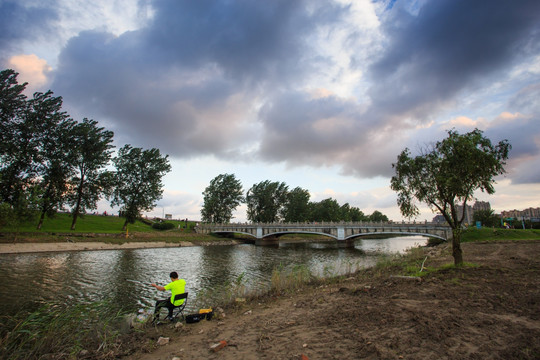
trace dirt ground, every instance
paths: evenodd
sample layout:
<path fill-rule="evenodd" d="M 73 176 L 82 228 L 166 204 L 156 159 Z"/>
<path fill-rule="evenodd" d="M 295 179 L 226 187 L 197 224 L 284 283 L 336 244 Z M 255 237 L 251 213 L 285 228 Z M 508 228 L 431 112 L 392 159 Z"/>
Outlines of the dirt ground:
<path fill-rule="evenodd" d="M 225 309 L 225 316 L 193 324 L 165 325 L 147 329 L 145 333 L 131 337 L 132 345 L 123 355 L 122 359 L 235 359 L 515 359 L 540 359 L 540 241 L 523 242 L 463 244 L 465 261 L 480 266 L 445 270 L 432 273 L 420 281 L 393 277 L 391 273 L 368 270 L 339 283 L 313 287 L 292 295 L 257 300 L 232 309 Z M 425 265 L 430 267 L 452 262 L 448 249 L 425 249 L 427 258 Z M 225 340 L 228 345 L 216 352 L 210 346 Z M 155 344 L 160 337 L 169 337 L 169 343 L 161 346 Z"/>

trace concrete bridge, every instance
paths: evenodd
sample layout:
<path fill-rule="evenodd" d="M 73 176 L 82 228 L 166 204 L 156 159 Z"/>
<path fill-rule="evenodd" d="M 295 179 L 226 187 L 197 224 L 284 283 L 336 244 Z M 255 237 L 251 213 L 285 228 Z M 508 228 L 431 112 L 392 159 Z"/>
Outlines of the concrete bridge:
<path fill-rule="evenodd" d="M 218 234 L 237 233 L 244 234 L 255 238 L 256 245 L 270 245 L 279 243 L 279 237 L 286 234 L 316 234 L 336 239 L 340 245 L 347 246 L 352 246 L 355 238 L 370 235 L 400 235 L 419 235 L 437 238 L 447 241 L 452 238 L 452 233 L 451 229 L 447 224 L 433 223 L 426 222 L 414 222 L 361 222 L 347 223 L 343 222 L 337 223 L 330 222 L 308 223 L 257 223 L 253 224 L 239 223 L 218 224 L 200 223 L 196 229 L 197 233 L 207 234 L 212 233 Z"/>

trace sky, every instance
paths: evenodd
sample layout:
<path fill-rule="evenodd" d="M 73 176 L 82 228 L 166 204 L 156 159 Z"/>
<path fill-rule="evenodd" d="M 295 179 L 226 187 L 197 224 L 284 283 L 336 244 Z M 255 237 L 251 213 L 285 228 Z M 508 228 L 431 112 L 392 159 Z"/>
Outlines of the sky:
<path fill-rule="evenodd" d="M 425 147 L 445 138 L 449 129 L 463 133 L 478 128 L 495 143 L 507 138 L 512 146 L 505 175 L 496 178 L 495 194 L 475 193 L 478 200 L 489 201 L 495 212 L 540 206 L 540 1 L 534 0 L 385 0 L 280 0 L 264 1 L 242 0 L 189 1 L 171 0 L 0 0 L 0 62 L 3 69 L 10 68 L 19 72 L 19 83 L 28 82 L 27 93 L 51 90 L 64 101 L 64 108 L 77 122 L 89 117 L 115 133 L 115 144 L 158 149 L 169 157 L 173 170 L 164 177 L 164 195 L 149 216 L 171 215 L 175 218 L 199 219 L 204 190 L 218 174 L 234 174 L 246 191 L 254 184 L 267 180 L 284 182 L 291 188 L 300 187 L 309 190 L 312 202 L 330 198 L 360 208 L 367 215 L 378 209 L 392 220 L 402 220 L 390 182 L 398 153 L 408 147 L 415 156 Z M 431 220 L 435 214 L 422 205 L 418 220 Z M 233 221 L 246 221 L 246 206 L 236 209 Z M 115 211 L 102 200 L 99 211 Z"/>

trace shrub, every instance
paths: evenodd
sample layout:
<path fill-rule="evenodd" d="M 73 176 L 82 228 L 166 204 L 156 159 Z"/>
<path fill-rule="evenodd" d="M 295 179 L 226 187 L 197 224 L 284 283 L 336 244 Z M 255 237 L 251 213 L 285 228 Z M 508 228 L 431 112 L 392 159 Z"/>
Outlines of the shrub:
<path fill-rule="evenodd" d="M 152 226 L 152 228 L 160 230 L 170 230 L 175 228 L 176 226 L 172 223 L 162 222 L 160 223 L 154 223 Z"/>

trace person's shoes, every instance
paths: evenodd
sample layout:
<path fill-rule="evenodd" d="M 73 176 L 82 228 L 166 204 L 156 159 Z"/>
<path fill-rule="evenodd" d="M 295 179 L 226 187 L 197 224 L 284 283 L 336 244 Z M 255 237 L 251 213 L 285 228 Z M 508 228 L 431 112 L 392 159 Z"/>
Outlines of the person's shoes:
<path fill-rule="evenodd" d="M 171 316 L 167 316 L 166 318 L 165 316 L 165 320 L 172 321 L 175 319 Z"/>

